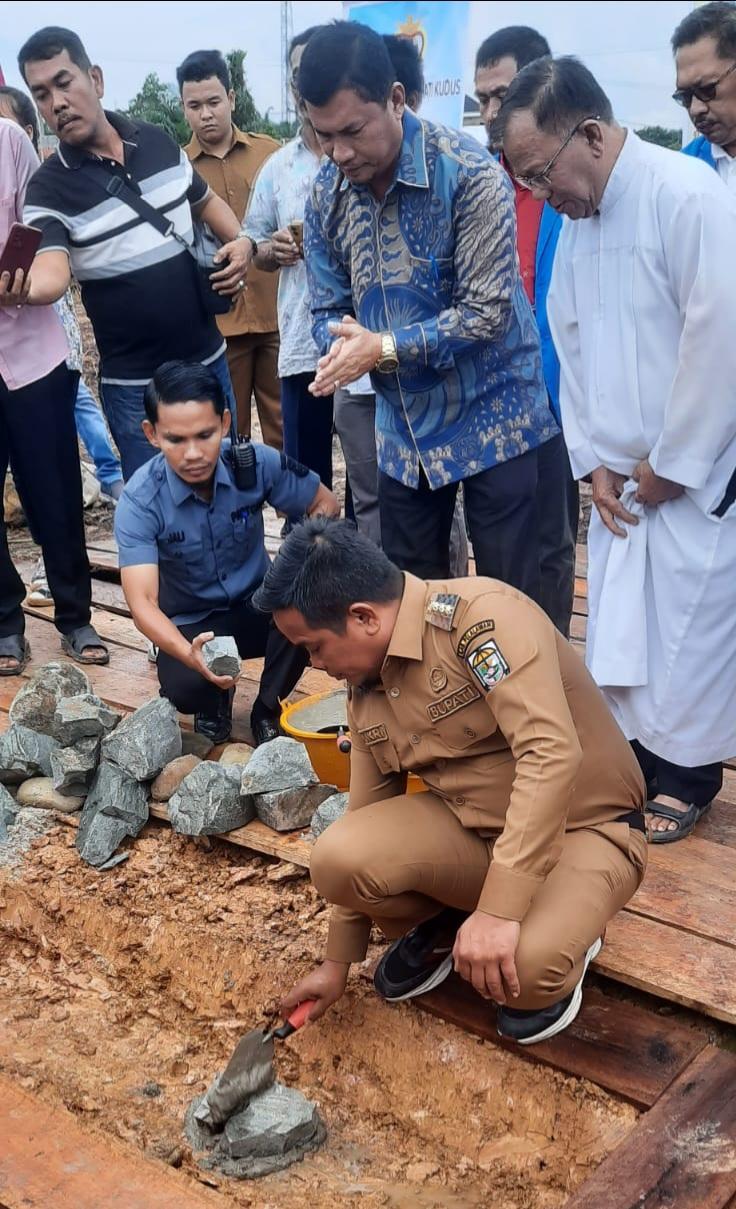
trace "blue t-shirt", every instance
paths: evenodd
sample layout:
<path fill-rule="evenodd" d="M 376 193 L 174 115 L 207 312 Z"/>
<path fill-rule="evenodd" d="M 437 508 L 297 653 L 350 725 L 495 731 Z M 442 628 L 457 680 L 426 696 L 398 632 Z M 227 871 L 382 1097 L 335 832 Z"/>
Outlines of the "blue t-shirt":
<path fill-rule="evenodd" d="M 161 453 L 138 469 L 126 485 L 115 512 L 115 532 L 121 568 L 146 564 L 159 565 L 159 606 L 176 625 L 195 623 L 214 611 L 224 610 L 252 594 L 262 581 L 269 564 L 264 538 L 262 507 L 266 502 L 298 521 L 316 496 L 320 481 L 316 474 L 269 447 L 256 444 L 257 485 L 250 491 L 239 490 L 235 484 L 229 456 L 229 442 L 224 442 L 214 479 L 212 500 L 206 501 L 172 471 Z"/>

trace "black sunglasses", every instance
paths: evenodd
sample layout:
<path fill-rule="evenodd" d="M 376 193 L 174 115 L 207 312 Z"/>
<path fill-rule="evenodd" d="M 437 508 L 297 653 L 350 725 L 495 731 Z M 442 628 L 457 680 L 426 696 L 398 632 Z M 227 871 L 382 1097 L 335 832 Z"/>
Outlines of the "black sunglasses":
<path fill-rule="evenodd" d="M 694 97 L 705 104 L 712 102 L 716 98 L 718 85 L 736 69 L 736 61 L 724 73 L 711 83 L 676 90 L 672 95 L 673 100 L 687 109 L 691 107 Z"/>

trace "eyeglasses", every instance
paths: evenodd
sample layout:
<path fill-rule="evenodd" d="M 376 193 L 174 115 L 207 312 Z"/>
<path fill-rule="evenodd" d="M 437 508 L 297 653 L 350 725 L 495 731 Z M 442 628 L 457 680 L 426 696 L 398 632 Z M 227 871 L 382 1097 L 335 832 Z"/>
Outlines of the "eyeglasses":
<path fill-rule="evenodd" d="M 694 97 L 705 104 L 712 102 L 716 97 L 718 86 L 722 81 L 736 69 L 736 61 L 724 73 L 711 83 L 698 85 L 691 88 L 684 88 L 676 90 L 672 95 L 673 100 L 687 109 L 691 107 Z"/>
<path fill-rule="evenodd" d="M 585 123 L 591 121 L 600 121 L 600 117 L 593 115 L 581 119 L 570 132 L 553 156 L 541 171 L 530 176 L 514 175 L 514 178 L 520 186 L 528 190 L 540 189 L 551 190 L 553 186 L 549 174 L 557 160 L 576 134 Z"/>

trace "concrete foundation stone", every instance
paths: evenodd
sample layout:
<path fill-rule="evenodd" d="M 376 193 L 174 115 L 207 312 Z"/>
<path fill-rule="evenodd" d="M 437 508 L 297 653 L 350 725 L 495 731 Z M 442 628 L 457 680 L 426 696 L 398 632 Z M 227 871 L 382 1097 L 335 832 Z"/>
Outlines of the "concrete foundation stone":
<path fill-rule="evenodd" d="M 98 769 L 82 812 L 76 839 L 76 846 L 83 860 L 92 865 L 98 867 L 106 863 L 126 836 L 135 837 L 146 823 L 149 814 L 146 789 L 116 765 L 103 760 Z"/>
<path fill-rule="evenodd" d="M 151 780 L 160 773 L 164 766 L 181 754 L 182 739 L 175 708 L 167 699 L 158 697 L 145 704 L 124 719 L 102 742 L 102 759 L 115 764 L 130 777 L 139 781 Z"/>
<path fill-rule="evenodd" d="M 243 774 L 241 789 L 244 794 L 266 794 L 318 784 L 318 780 L 304 745 L 298 741 L 287 737 L 279 736 L 255 749 Z"/>
<path fill-rule="evenodd" d="M 24 725 L 38 732 L 54 736 L 56 707 L 62 698 L 92 692 L 91 685 L 85 673 L 71 662 L 61 661 L 44 664 L 16 694 L 9 711 L 10 720 Z"/>
<path fill-rule="evenodd" d="M 239 767 L 222 765 L 217 762 L 202 762 L 187 775 L 169 800 L 168 807 L 169 819 L 174 830 L 181 834 L 192 835 L 212 835 L 224 833 L 245 825 L 256 816 L 252 798 L 241 795 L 240 785 L 241 771 Z"/>
<path fill-rule="evenodd" d="M 304 828 L 309 825 L 316 809 L 326 800 L 337 793 L 336 786 L 316 784 L 296 788 L 254 795 L 255 810 L 260 820 L 277 831 L 287 831 Z"/>

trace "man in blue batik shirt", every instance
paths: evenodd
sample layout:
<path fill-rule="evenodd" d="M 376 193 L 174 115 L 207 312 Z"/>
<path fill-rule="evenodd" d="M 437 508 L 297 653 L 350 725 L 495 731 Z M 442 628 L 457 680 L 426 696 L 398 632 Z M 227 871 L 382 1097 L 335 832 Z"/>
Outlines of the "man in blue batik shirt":
<path fill-rule="evenodd" d="M 383 40 L 366 27 L 350 21 L 324 27 L 313 34 L 300 64 L 299 89 L 328 161 L 319 171 L 305 217 L 305 247 L 316 342 L 323 352 L 312 392 L 324 395 L 370 371 L 376 392 L 380 519 L 384 550 L 400 567 L 426 579 L 447 577 L 450 526 L 458 483 L 462 481 L 478 573 L 501 579 L 539 598 L 539 555 L 536 504 L 538 447 L 559 432 L 548 407 L 535 322 L 521 282 L 516 255 L 513 191 L 503 170 L 473 138 L 418 119 L 408 111 Z"/>

